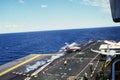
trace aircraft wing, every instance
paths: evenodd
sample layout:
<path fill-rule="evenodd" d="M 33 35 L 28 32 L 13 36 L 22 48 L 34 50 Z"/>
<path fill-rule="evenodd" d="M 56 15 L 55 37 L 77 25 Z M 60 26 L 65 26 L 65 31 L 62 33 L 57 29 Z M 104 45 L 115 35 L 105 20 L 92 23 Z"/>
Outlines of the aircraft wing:
<path fill-rule="evenodd" d="M 100 54 L 107 55 L 107 53 L 102 51 L 95 50 L 91 49 L 91 51 L 95 52 Z"/>
<path fill-rule="evenodd" d="M 115 53 L 113 54 L 120 55 L 120 53 Z"/>

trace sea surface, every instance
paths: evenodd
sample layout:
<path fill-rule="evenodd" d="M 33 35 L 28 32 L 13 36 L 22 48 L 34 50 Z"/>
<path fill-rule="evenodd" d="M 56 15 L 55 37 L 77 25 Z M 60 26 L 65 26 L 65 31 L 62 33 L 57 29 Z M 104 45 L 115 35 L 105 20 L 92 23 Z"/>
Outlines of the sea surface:
<path fill-rule="evenodd" d="M 65 30 L 47 31 L 33 32 L 19 33 L 1 34 L 0 35 L 0 65 L 1 65 L 14 60 L 25 56 L 31 54 L 37 54 L 41 53 L 42 54 L 53 53 L 58 52 L 61 48 L 61 47 L 65 46 L 65 42 L 70 43 L 76 42 L 77 43 L 85 42 L 91 40 L 111 40 L 120 41 L 120 26 L 116 27 L 113 27 L 101 28 L 77 29 Z"/>

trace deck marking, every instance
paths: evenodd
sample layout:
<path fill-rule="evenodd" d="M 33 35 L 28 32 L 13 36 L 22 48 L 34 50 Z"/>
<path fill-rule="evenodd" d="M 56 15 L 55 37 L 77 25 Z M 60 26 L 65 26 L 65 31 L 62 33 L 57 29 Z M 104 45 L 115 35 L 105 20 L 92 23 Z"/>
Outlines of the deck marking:
<path fill-rule="evenodd" d="M 1 76 L 17 68 L 33 60 L 36 58 L 42 56 L 39 54 L 34 54 L 33 57 L 21 63 L 19 63 L 19 64 L 12 67 L 0 73 L 0 77 Z"/>
<path fill-rule="evenodd" d="M 91 63 L 97 58 L 99 54 L 98 54 L 85 66 L 82 70 L 82 71 L 77 74 L 76 78 L 88 67 L 90 63 Z"/>
<path fill-rule="evenodd" d="M 49 65 L 49 64 L 53 62 L 50 62 L 46 64 L 34 72 L 32 73 L 31 77 L 36 75 Z"/>
<path fill-rule="evenodd" d="M 99 60 L 98 60 L 93 70 L 91 75 L 89 76 L 92 77 L 93 77 L 93 73 L 94 74 L 97 67 L 99 63 Z"/>

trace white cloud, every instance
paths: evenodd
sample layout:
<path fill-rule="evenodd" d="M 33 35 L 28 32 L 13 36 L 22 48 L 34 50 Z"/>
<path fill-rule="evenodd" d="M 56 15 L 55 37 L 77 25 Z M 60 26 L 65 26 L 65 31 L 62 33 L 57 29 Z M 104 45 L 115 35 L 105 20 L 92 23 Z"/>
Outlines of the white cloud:
<path fill-rule="evenodd" d="M 23 25 L 11 24 L 6 24 L 2 25 L 2 27 L 7 28 L 17 28 L 25 26 Z"/>
<path fill-rule="evenodd" d="M 8 33 L 19 32 L 23 32 L 36 31 L 39 29 L 37 27 L 37 30 L 34 26 L 33 28 L 34 24 L 32 27 L 32 25 L 18 24 L 0 24 L 0 33 Z"/>
<path fill-rule="evenodd" d="M 24 4 L 25 3 L 24 0 L 19 0 L 19 4 L 20 3 Z"/>
<path fill-rule="evenodd" d="M 18 27 L 18 25 L 12 24 L 8 24 L 3 26 L 6 28 L 13 28 Z"/>
<path fill-rule="evenodd" d="M 49 6 L 47 5 L 41 5 L 41 8 L 47 8 Z"/>
<path fill-rule="evenodd" d="M 87 6 L 91 6 L 100 8 L 101 11 L 106 13 L 110 13 L 110 7 L 109 0 L 82 0 L 81 3 Z"/>

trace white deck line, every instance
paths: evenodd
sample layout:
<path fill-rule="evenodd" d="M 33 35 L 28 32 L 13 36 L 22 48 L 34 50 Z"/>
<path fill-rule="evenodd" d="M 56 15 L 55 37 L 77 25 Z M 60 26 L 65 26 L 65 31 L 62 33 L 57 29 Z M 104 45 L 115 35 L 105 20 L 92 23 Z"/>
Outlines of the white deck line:
<path fill-rule="evenodd" d="M 99 54 L 97 54 L 87 65 L 83 68 L 81 72 L 78 73 L 76 77 L 78 77 L 89 65 L 91 63 L 97 58 Z"/>
<path fill-rule="evenodd" d="M 36 75 L 40 72 L 51 63 L 52 63 L 52 61 L 48 63 L 38 69 L 33 73 L 32 73 L 31 77 Z"/>

